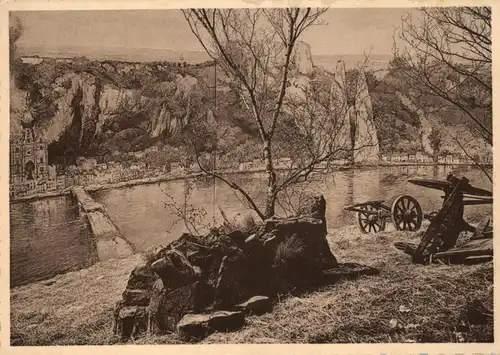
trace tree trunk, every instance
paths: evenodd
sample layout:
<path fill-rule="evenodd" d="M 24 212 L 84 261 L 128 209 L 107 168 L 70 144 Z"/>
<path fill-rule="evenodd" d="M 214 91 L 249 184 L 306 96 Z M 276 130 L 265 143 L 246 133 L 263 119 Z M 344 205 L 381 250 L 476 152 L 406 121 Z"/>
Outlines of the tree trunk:
<path fill-rule="evenodd" d="M 349 160 L 351 165 L 354 165 L 355 161 L 356 138 L 357 131 L 356 112 L 356 108 L 350 107 L 348 113 L 349 111 L 349 122 L 350 142 L 350 146 L 351 144 L 349 155 Z"/>
<path fill-rule="evenodd" d="M 438 152 L 435 148 L 434 150 L 433 157 L 433 161 L 434 163 L 438 163 L 439 159 L 439 150 Z"/>
<path fill-rule="evenodd" d="M 264 157 L 266 164 L 267 185 L 266 200 L 265 219 L 269 218 L 275 215 L 275 204 L 276 178 L 276 174 L 274 170 L 271 151 L 271 143 L 269 140 L 265 140 L 264 145 Z"/>

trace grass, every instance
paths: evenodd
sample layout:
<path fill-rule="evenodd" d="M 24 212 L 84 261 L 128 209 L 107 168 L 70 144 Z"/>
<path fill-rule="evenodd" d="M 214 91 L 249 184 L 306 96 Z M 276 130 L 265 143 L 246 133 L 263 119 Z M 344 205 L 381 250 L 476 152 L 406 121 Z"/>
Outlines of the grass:
<path fill-rule="evenodd" d="M 486 316 L 483 324 L 471 325 L 472 317 L 463 316 L 468 307 L 478 301 L 486 307 L 485 313 L 492 315 L 493 303 L 493 263 L 472 266 L 442 265 L 422 266 L 411 264 L 408 256 L 392 247 L 393 242 L 399 240 L 418 242 L 420 238 L 411 238 L 411 233 L 399 232 L 387 232 L 369 236 L 360 234 L 355 227 L 347 227 L 335 231 L 330 235 L 329 242 L 335 256 L 342 262 L 357 262 L 380 268 L 382 272 L 376 276 L 369 276 L 324 287 L 316 292 L 298 297 L 287 298 L 278 303 L 273 313 L 258 317 L 248 317 L 246 326 L 240 332 L 231 334 L 215 334 L 204 341 L 208 343 L 241 343 L 258 342 L 262 339 L 279 343 L 363 343 L 442 342 L 476 342 L 493 341 L 493 316 Z"/>
<path fill-rule="evenodd" d="M 314 292 L 297 297 L 285 297 L 276 304 L 273 313 L 248 317 L 244 328 L 237 332 L 212 334 L 202 343 L 320 343 L 489 342 L 493 342 L 493 262 L 470 266 L 454 265 L 413 265 L 409 257 L 391 246 L 396 241 L 419 242 L 418 236 L 413 233 L 390 231 L 372 235 L 362 235 L 354 225 L 330 231 L 329 243 L 339 262 L 356 262 L 380 268 L 381 274 L 326 286 Z M 52 285 L 46 286 L 46 281 L 13 289 L 11 293 L 12 316 L 11 329 L 26 345 L 108 344 L 117 342 L 111 334 L 113 308 L 124 289 L 130 271 L 138 260 L 138 255 L 128 259 L 98 264 L 86 270 L 59 276 Z M 138 339 L 137 344 L 179 343 L 178 338 L 173 334 Z"/>
<path fill-rule="evenodd" d="M 116 303 L 125 289 L 130 273 L 135 265 L 140 261 L 141 256 L 137 254 L 125 259 L 113 260 L 96 264 L 86 269 L 57 276 L 52 279 L 18 287 L 11 290 L 11 340 L 13 344 L 26 345 L 88 345 L 111 344 L 116 342 L 111 331 L 113 323 L 113 311 Z"/>

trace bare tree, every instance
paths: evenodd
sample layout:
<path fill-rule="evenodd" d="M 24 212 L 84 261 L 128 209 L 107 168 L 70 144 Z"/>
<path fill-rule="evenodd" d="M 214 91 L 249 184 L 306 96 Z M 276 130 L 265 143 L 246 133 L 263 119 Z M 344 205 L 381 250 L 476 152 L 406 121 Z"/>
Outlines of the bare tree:
<path fill-rule="evenodd" d="M 403 18 L 399 37 L 403 44 L 394 50 L 395 57 L 393 63 L 399 70 L 409 80 L 411 88 L 419 95 L 430 95 L 443 100 L 470 119 L 473 127 L 486 142 L 492 145 L 492 92 L 491 51 L 491 7 L 437 7 L 437 8 L 420 8 L 421 17 L 415 18 L 408 16 Z"/>
<path fill-rule="evenodd" d="M 21 36 L 23 31 L 23 27 L 18 17 L 14 17 L 11 13 L 9 16 L 9 57 L 11 68 L 12 69 L 16 59 L 16 52 L 17 48 L 16 43 Z"/>
<path fill-rule="evenodd" d="M 177 199 L 161 187 L 161 184 L 158 185 L 163 194 L 168 197 L 168 201 L 164 202 L 164 206 L 170 210 L 177 219 L 173 221 L 168 231 L 169 233 L 177 223 L 182 222 L 189 233 L 199 235 L 201 231 L 208 230 L 213 226 L 206 222 L 207 210 L 202 207 L 197 207 L 190 203 L 192 193 L 196 184 L 196 180 L 184 180 L 184 185 L 183 198 L 180 204 Z"/>
<path fill-rule="evenodd" d="M 274 216 L 277 191 L 277 177 L 273 163 L 273 140 L 282 115 L 282 108 L 288 82 L 293 52 L 298 39 L 308 28 L 315 24 L 326 9 L 296 8 L 281 9 L 197 9 L 183 10 L 184 15 L 194 33 L 207 52 L 216 62 L 230 79 L 233 89 L 239 93 L 244 104 L 250 113 L 258 128 L 266 166 L 267 184 L 265 209 L 263 213 L 246 192 L 239 186 L 219 175 L 217 177 L 242 194 L 261 219 Z M 217 175 L 213 170 L 210 175 Z"/>
<path fill-rule="evenodd" d="M 224 182 L 237 192 L 246 206 L 254 210 L 262 220 L 274 215 L 279 196 L 288 186 L 305 181 L 317 166 L 348 150 L 349 135 L 344 134 L 347 114 L 347 105 L 336 105 L 331 95 L 322 101 L 317 99 L 326 95 L 319 95 L 319 87 L 314 84 L 314 74 L 309 75 L 310 85 L 301 86 L 302 94 L 295 97 L 292 92 L 292 71 L 296 71 L 293 58 L 299 38 L 310 27 L 317 24 L 320 17 L 327 9 L 295 8 L 279 9 L 192 9 L 183 11 L 192 31 L 208 53 L 225 74 L 226 83 L 241 99 L 242 104 L 258 129 L 260 141 L 256 148 L 262 151 L 266 177 L 265 209 L 261 210 L 256 201 L 244 188 L 227 177 L 203 166 L 197 157 L 199 166 L 203 172 Z M 207 137 L 214 137 L 205 133 L 198 133 L 191 137 L 196 157 L 208 143 Z M 283 154 L 295 156 L 289 164 L 287 173 L 278 175 L 276 165 Z M 215 137 L 212 148 L 216 149 L 217 141 Z M 331 93 L 330 86 L 325 94 Z"/>
<path fill-rule="evenodd" d="M 285 116 L 293 120 L 294 125 L 282 125 L 275 143 L 280 151 L 291 153 L 294 158 L 288 163 L 286 172 L 282 175 L 276 189 L 278 193 L 296 184 L 303 184 L 312 175 L 330 170 L 332 163 L 340 158 L 347 158 L 351 161 L 366 148 L 373 148 L 374 140 L 370 134 L 360 135 L 356 132 L 359 113 L 364 100 L 369 98 L 361 97 L 366 93 L 362 83 L 368 61 L 368 57 L 352 71 L 352 77 L 348 78 L 340 73 L 333 75 L 327 72 L 316 76 L 306 85 L 300 86 L 291 91 L 285 104 Z"/>

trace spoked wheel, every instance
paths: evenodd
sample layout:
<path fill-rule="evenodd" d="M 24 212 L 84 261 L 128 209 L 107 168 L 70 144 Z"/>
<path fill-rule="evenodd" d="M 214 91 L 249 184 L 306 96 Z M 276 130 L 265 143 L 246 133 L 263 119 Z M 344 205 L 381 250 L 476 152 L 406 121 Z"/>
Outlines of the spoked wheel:
<path fill-rule="evenodd" d="M 381 231 L 385 231 L 386 223 L 385 217 L 381 217 L 377 208 L 369 204 L 362 207 L 361 208 L 367 212 L 359 212 L 361 211 L 356 212 L 356 217 L 360 231 L 365 234 L 373 232 L 377 233 Z"/>
<path fill-rule="evenodd" d="M 421 227 L 422 221 L 423 216 L 421 207 L 417 200 L 411 196 L 407 195 L 402 195 L 397 198 L 394 201 L 391 208 L 391 218 L 393 223 L 396 230 L 400 230 L 415 231 Z"/>

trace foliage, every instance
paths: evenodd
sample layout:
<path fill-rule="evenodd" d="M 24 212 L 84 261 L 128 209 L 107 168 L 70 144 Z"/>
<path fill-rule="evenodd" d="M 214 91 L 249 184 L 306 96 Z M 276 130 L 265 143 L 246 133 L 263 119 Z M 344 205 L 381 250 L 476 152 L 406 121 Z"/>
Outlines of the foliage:
<path fill-rule="evenodd" d="M 433 127 L 432 131 L 429 136 L 429 140 L 432 148 L 434 152 L 434 161 L 437 161 L 438 156 L 440 152 L 443 141 L 443 138 L 441 133 L 438 129 L 434 128 Z"/>
<path fill-rule="evenodd" d="M 395 49 L 391 67 L 406 79 L 408 92 L 420 106 L 439 114 L 457 116 L 453 119 L 466 122 L 469 128 L 489 145 L 492 146 L 492 78 L 491 39 L 491 7 L 437 7 L 435 8 L 420 8 L 420 17 L 414 20 L 411 16 L 403 17 L 400 35 L 403 44 Z M 453 136 L 456 144 L 470 159 L 473 155 L 469 154 L 461 137 Z M 486 172 L 487 177 L 492 177 L 491 172 Z"/>
<path fill-rule="evenodd" d="M 410 151 L 414 145 L 418 145 L 418 135 L 415 135 L 415 129 L 420 126 L 420 121 L 417 113 L 411 111 L 402 104 L 396 93 L 399 89 L 399 81 L 394 80 L 391 72 L 381 79 L 377 79 L 371 72 L 366 73 L 368 86 L 372 102 L 374 123 L 376 127 L 379 142 L 382 152 L 403 151 Z"/>
<path fill-rule="evenodd" d="M 275 257 L 273 263 L 273 267 L 283 267 L 285 268 L 293 266 L 297 266 L 297 261 L 302 260 L 304 253 L 305 247 L 303 242 L 300 238 L 292 237 L 282 242 L 277 245 L 276 250 Z"/>

